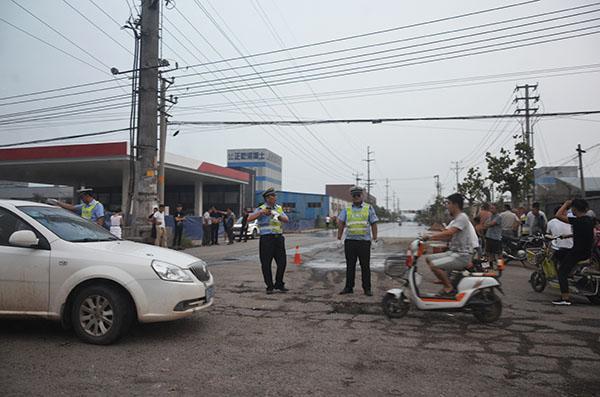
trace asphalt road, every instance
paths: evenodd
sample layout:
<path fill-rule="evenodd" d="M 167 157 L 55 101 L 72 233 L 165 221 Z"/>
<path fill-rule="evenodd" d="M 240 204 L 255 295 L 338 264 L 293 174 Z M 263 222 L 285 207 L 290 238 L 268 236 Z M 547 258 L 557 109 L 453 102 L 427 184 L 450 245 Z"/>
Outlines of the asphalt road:
<path fill-rule="evenodd" d="M 288 235 L 288 246 L 302 242 L 304 265 L 289 265 L 286 279 L 291 291 L 285 294 L 266 295 L 256 259 L 257 242 L 202 249 L 217 281 L 217 300 L 212 308 L 191 318 L 171 323 L 139 325 L 118 344 L 102 347 L 83 344 L 71 333 L 48 321 L 0 321 L 0 395 L 116 395 L 389 395 L 444 396 L 483 394 L 493 396 L 533 395 L 542 396 L 591 396 L 600 393 L 600 308 L 581 300 L 571 307 L 553 307 L 550 302 L 557 292 L 534 293 L 527 282 L 530 271 L 517 266 L 509 267 L 502 277 L 504 310 L 501 320 L 493 325 L 480 325 L 467 313 L 450 314 L 411 310 L 405 318 L 391 321 L 383 317 L 379 304 L 384 291 L 396 284 L 378 271 L 373 274 L 374 297 L 367 297 L 361 294 L 339 296 L 344 280 L 341 252 L 333 246 L 331 235 Z M 378 258 L 401 249 L 397 239 L 386 237 L 386 243 L 373 253 Z M 385 235 L 394 236 L 393 230 L 389 228 Z"/>

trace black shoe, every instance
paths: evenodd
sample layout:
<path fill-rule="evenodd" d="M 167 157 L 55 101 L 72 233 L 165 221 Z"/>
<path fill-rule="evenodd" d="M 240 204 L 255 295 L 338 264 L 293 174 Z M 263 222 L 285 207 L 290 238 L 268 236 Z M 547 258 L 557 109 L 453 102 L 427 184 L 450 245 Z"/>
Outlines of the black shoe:
<path fill-rule="evenodd" d="M 346 288 L 342 290 L 339 294 L 341 295 L 348 294 L 352 294 L 353 292 L 353 290 L 352 289 L 348 289 Z"/>
<path fill-rule="evenodd" d="M 273 288 L 267 288 L 266 290 L 266 294 L 269 295 L 274 293 L 274 292 Z"/>
<path fill-rule="evenodd" d="M 279 290 L 279 291 L 284 293 L 289 291 L 289 289 L 288 289 L 284 286 L 280 287 L 274 287 L 274 289 Z"/>
<path fill-rule="evenodd" d="M 561 305 L 568 306 L 572 305 L 572 302 L 569 300 L 567 300 L 560 298 L 551 302 L 553 303 L 551 304 L 557 305 Z"/>
<path fill-rule="evenodd" d="M 373 295 L 371 290 L 365 290 L 364 293 L 366 296 L 373 296 Z"/>

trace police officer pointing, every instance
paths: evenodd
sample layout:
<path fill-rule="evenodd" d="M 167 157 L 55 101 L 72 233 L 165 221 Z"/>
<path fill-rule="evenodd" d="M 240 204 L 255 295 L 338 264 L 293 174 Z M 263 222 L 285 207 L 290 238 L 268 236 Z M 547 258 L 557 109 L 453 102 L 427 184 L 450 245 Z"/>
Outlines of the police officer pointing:
<path fill-rule="evenodd" d="M 263 194 L 265 203 L 258 207 L 255 212 L 248 216 L 248 223 L 256 219 L 260 230 L 259 253 L 263 275 L 266 286 L 266 294 L 272 294 L 275 288 L 282 292 L 287 292 L 283 279 L 287 261 L 284 238 L 282 234 L 282 223 L 288 223 L 289 219 L 280 205 L 276 204 L 276 194 L 274 188 L 269 188 Z M 275 284 L 273 281 L 271 265 L 274 258 L 277 265 L 275 280 Z"/>
<path fill-rule="evenodd" d="M 98 201 L 94 199 L 94 193 L 92 188 L 82 188 L 77 191 L 82 203 L 77 205 L 73 205 L 53 199 L 47 201 L 51 204 L 57 205 L 65 209 L 78 213 L 83 218 L 91 221 L 101 226 L 104 225 L 105 214 L 103 205 Z"/>
<path fill-rule="evenodd" d="M 341 241 L 345 227 L 347 229 L 344 244 L 344 248 L 346 260 L 346 283 L 345 287 L 339 294 L 348 294 L 353 293 L 355 278 L 356 263 L 358 258 L 360 263 L 362 279 L 362 285 L 365 295 L 372 296 L 371 288 L 370 257 L 371 240 L 376 240 L 378 231 L 376 223 L 378 219 L 373 208 L 368 204 L 363 202 L 363 189 L 359 187 L 353 187 L 350 191 L 353 203 L 338 215 L 338 230 L 337 239 Z"/>

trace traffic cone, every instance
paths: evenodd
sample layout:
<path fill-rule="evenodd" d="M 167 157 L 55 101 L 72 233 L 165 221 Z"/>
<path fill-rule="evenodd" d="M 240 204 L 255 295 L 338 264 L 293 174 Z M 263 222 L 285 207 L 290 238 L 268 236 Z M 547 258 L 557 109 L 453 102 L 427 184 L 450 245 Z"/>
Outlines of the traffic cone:
<path fill-rule="evenodd" d="M 296 246 L 296 251 L 294 257 L 294 264 L 298 266 L 300 266 L 302 262 L 301 255 L 299 250 L 299 246 Z"/>

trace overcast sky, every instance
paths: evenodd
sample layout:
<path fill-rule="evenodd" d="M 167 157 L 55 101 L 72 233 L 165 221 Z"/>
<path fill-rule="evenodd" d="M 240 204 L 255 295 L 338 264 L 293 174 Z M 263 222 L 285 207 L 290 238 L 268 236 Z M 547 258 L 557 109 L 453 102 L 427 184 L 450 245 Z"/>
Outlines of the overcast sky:
<path fill-rule="evenodd" d="M 512 113 L 516 107 L 511 102 L 516 84 L 539 84 L 540 112 L 600 110 L 600 34 L 525 47 L 333 78 L 308 81 L 310 75 L 332 69 L 302 72 L 296 83 L 241 90 L 237 87 L 297 76 L 304 64 L 401 47 L 405 48 L 370 57 L 404 56 L 356 64 L 362 58 L 304 67 L 308 68 L 349 62 L 343 69 L 426 56 L 477 47 L 526 38 L 556 34 L 543 40 L 600 31 L 600 5 L 503 24 L 420 39 L 416 37 L 586 5 L 594 2 L 547 0 L 508 9 L 328 44 L 247 59 L 250 63 L 282 62 L 251 67 L 243 60 L 186 68 L 191 65 L 248 55 L 418 23 L 511 4 L 519 1 L 425 1 L 415 2 L 336 0 L 322 1 L 258 0 L 177 0 L 174 9 L 164 9 L 162 57 L 181 68 L 169 74 L 177 78 L 170 92 L 183 97 L 171 111 L 173 121 L 365 118 L 468 115 Z M 170 134 L 179 129 L 177 137 L 168 137 L 168 152 L 225 165 L 227 148 L 265 147 L 283 156 L 283 185 L 286 190 L 323 193 L 325 183 L 352 183 L 354 171 L 366 174 L 367 145 L 375 153 L 372 174 L 377 184 L 374 191 L 380 203 L 384 203 L 385 178 L 390 178 L 390 198 L 395 191 L 403 208 L 421 208 L 435 193 L 433 175 L 439 174 L 446 194 L 456 185 L 451 162 L 462 161 L 461 177 L 469 166 L 484 165 L 484 152 L 513 147 L 512 135 L 520 132 L 520 123 L 513 121 L 454 121 L 295 127 L 250 127 L 230 129 L 190 126 L 170 127 Z M 133 1 L 119 0 L 15 1 L 88 52 L 83 52 L 10 1 L 0 1 L 0 55 L 3 59 L 1 97 L 109 79 L 108 66 L 128 70 L 132 64 L 133 38 L 99 9 L 121 24 L 135 11 Z M 581 116 L 575 118 L 543 119 L 534 125 L 536 162 L 541 165 L 576 164 L 567 157 L 574 154 L 578 142 L 585 148 L 600 142 L 600 116 Z M 129 108 L 123 107 L 104 111 L 0 126 L 0 144 L 128 127 Z M 114 82 L 79 89 L 103 88 L 100 92 L 6 106 L 10 101 L 0 100 L 0 114 L 43 108 L 127 93 L 127 79 L 120 90 Z M 586 174 L 600 177 L 600 148 L 585 154 Z M 403 42 L 309 58 L 304 56 L 393 41 Z M 69 142 L 125 141 L 126 132 Z M 449 38 L 524 24 L 528 26 L 455 40 Z M 428 52 L 423 50 L 496 37 L 496 42 L 482 42 Z M 6 21 L 44 40 L 47 45 L 12 27 Z M 107 105 L 125 104 L 128 98 L 118 98 Z M 209 94 L 205 91 L 226 89 L 231 92 Z M 82 60 L 74 59 L 47 44 L 50 44 Z M 536 22 L 569 15 L 573 16 L 543 23 Z M 205 85 L 185 90 L 185 85 L 194 83 Z M 254 80 L 235 84 L 246 75 Z M 69 4 L 86 16 L 96 27 L 75 11 Z M 251 74 L 261 71 L 262 79 Z M 184 97 L 202 91 L 203 95 Z M 277 77 L 271 74 L 294 73 Z"/>

